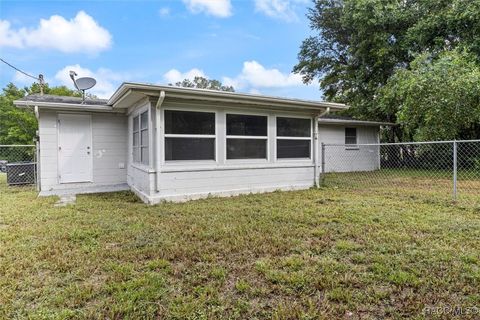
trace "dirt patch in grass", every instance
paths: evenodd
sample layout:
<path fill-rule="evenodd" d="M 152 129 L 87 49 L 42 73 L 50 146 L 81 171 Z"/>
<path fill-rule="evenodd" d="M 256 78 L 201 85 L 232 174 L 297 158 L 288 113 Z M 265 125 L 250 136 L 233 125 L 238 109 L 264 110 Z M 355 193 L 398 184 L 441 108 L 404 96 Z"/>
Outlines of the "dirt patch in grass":
<path fill-rule="evenodd" d="M 213 198 L 179 204 L 168 203 L 149 207 L 140 202 L 129 192 L 100 195 L 79 196 L 75 205 L 59 208 L 53 206 L 57 198 L 37 198 L 33 188 L 8 188 L 0 177 L 0 227 L 0 252 L 0 318 L 112 318 L 175 318 L 276 318 L 280 319 L 315 318 L 432 318 L 423 312 L 427 307 L 456 306 L 460 308 L 480 308 L 480 214 L 474 207 L 456 205 L 428 196 L 426 187 L 414 192 L 395 192 L 391 190 L 373 193 L 336 187 L 225 198 Z M 479 315 L 463 315 L 474 319 Z"/>

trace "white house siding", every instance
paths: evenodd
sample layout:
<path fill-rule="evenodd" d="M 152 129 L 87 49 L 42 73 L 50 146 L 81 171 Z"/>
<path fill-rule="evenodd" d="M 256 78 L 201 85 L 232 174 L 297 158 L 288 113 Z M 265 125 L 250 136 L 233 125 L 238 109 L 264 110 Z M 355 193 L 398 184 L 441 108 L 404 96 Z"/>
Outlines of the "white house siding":
<path fill-rule="evenodd" d="M 44 195 L 53 190 L 59 190 L 82 187 L 111 186 L 126 184 L 127 148 L 127 131 L 126 129 L 127 119 L 124 114 L 110 113 L 91 113 L 92 119 L 92 131 L 93 173 L 93 183 L 76 183 L 60 184 L 58 177 L 58 143 L 57 120 L 58 112 L 41 110 L 39 114 L 40 160 L 41 175 L 40 182 L 41 191 Z M 88 114 L 83 111 L 82 114 Z"/>
<path fill-rule="evenodd" d="M 345 143 L 345 127 L 353 127 L 357 128 L 357 144 L 372 144 L 379 143 L 379 126 L 373 126 L 341 125 L 333 124 L 319 124 L 319 144 L 323 143 L 328 144 L 340 144 L 340 146 L 325 146 L 325 172 L 344 172 L 367 171 L 378 170 L 380 165 L 379 150 L 379 146 L 358 146 L 358 148 L 348 148 L 342 145 Z M 322 158 L 320 146 L 320 158 Z"/>
<path fill-rule="evenodd" d="M 281 190 L 305 189 L 313 186 L 313 179 L 314 171 L 313 166 L 288 167 L 283 168 L 274 166 L 259 168 L 233 169 L 225 168 L 226 169 L 194 170 L 189 170 L 174 172 L 162 172 L 160 191 L 153 194 L 151 201 L 154 203 L 163 200 L 167 200 L 180 201 L 201 198 L 211 195 L 226 196 L 235 195 L 245 193 L 254 193 Z"/>

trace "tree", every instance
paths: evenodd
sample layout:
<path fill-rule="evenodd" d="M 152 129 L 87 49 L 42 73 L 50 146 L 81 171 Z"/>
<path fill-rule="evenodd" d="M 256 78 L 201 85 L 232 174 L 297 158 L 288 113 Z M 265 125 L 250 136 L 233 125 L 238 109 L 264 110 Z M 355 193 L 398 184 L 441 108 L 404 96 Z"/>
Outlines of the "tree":
<path fill-rule="evenodd" d="M 10 82 L 0 95 L 0 144 L 32 144 L 35 137 L 38 126 L 36 118 L 32 109 L 21 109 L 14 106 L 13 101 L 22 98 L 27 94 L 31 94 L 40 93 L 39 83 L 35 83 L 30 86 L 20 89 Z M 76 91 L 71 90 L 64 86 L 54 87 L 49 87 L 47 83 L 44 87 L 44 93 L 48 94 L 70 96 L 82 96 Z"/>
<path fill-rule="evenodd" d="M 293 71 L 302 75 L 304 82 L 309 83 L 318 78 L 326 100 L 349 103 L 352 107 L 350 113 L 360 118 L 396 122 L 397 108 L 394 106 L 379 108 L 380 90 L 399 69 L 407 69 L 412 61 L 420 54 L 429 53 L 433 58 L 443 52 L 458 48 L 470 51 L 475 59 L 480 58 L 480 38 L 477 33 L 480 28 L 480 5 L 479 1 L 459 0 L 316 0 L 307 15 L 311 28 L 318 34 L 303 40 L 298 57 L 298 62 Z M 400 139 L 403 134 L 399 126 L 394 133 Z"/>
<path fill-rule="evenodd" d="M 203 77 L 195 76 L 192 82 L 190 79 L 184 79 L 183 81 L 175 83 L 175 86 L 181 87 L 194 88 L 214 90 L 221 91 L 233 92 L 235 91 L 233 87 L 234 86 L 224 86 L 220 81 L 212 79 L 207 79 Z M 171 85 L 173 84 L 168 84 Z"/>
<path fill-rule="evenodd" d="M 400 69 L 389 79 L 385 87 L 379 90 L 379 107 L 388 110 L 397 105 L 397 111 L 398 122 L 402 125 L 404 134 L 408 138 L 412 138 L 416 140 L 438 140 L 471 139 L 480 137 L 480 67 L 472 55 L 463 51 L 454 50 L 441 53 L 438 57 L 433 58 L 431 54 L 421 54 L 410 65 L 410 69 Z"/>

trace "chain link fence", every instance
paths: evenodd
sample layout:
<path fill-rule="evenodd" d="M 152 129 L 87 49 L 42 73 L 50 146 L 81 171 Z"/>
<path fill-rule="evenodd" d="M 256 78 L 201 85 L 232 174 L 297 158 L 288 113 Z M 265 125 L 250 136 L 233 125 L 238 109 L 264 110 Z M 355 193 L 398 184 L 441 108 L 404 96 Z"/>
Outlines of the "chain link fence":
<path fill-rule="evenodd" d="M 35 145 L 0 145 L 0 177 L 3 176 L 2 180 L 6 180 L 7 185 L 21 185 L 36 184 L 37 180 L 37 169 L 36 162 L 37 156 L 36 151 L 37 149 Z"/>
<path fill-rule="evenodd" d="M 452 200 L 467 204 L 480 205 L 480 140 L 471 140 L 467 141 L 444 141 L 436 142 L 361 144 L 352 145 L 338 144 L 322 144 L 322 185 L 345 188 L 350 188 L 358 192 L 408 196 L 413 198 L 424 197 L 429 200 Z"/>

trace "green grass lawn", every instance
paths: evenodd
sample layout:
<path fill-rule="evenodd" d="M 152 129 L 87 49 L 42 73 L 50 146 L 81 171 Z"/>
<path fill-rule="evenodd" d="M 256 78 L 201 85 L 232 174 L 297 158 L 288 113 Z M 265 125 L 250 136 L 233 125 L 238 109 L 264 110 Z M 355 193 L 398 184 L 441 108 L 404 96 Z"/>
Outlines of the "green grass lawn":
<path fill-rule="evenodd" d="M 169 203 L 148 207 L 129 192 L 78 196 L 76 205 L 60 208 L 54 207 L 55 197 L 37 199 L 35 190 L 28 187 L 8 188 L 0 177 L 0 318 L 63 319 L 67 318 L 158 319 L 274 318 L 279 319 L 433 318 L 446 316 L 423 313 L 425 307 L 456 306 L 460 308 L 480 308 L 480 211 L 478 207 L 457 205 L 431 197 L 427 188 L 407 192 L 385 189 L 380 192 L 336 187 L 225 198 L 213 198 L 179 204 Z M 460 318 L 476 318 L 480 315 L 468 314 Z"/>

